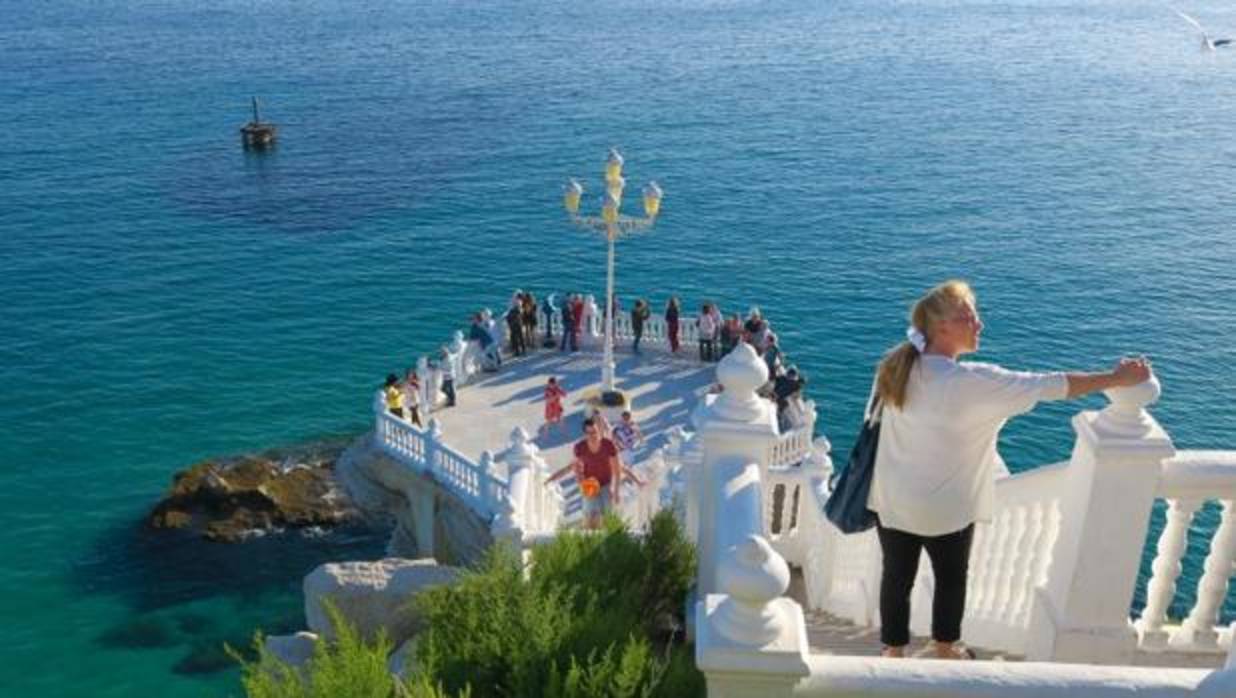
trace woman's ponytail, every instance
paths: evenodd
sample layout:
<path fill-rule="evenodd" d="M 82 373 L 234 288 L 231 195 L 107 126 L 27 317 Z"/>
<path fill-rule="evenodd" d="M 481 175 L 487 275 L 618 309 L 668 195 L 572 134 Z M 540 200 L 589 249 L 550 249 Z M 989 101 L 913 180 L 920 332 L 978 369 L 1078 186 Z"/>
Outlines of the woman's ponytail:
<path fill-rule="evenodd" d="M 877 391 L 880 401 L 885 405 L 901 408 L 904 404 L 910 374 L 919 355 L 918 351 L 910 342 L 906 341 L 899 344 L 888 351 L 879 364 L 877 378 Z"/>

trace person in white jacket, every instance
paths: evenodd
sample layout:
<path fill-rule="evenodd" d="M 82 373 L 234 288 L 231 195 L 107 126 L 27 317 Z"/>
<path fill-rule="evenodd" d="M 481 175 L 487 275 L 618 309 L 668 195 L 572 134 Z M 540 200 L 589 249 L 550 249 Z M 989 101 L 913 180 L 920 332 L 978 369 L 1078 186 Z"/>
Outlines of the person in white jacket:
<path fill-rule="evenodd" d="M 930 289 L 912 308 L 906 340 L 889 351 L 881 361 L 873 390 L 878 396 L 881 423 L 868 508 L 877 513 L 883 565 L 880 593 L 881 633 L 884 657 L 902 657 L 909 638 L 910 596 L 922 549 L 928 553 L 935 577 L 930 654 L 941 658 L 968 658 L 974 655 L 959 645 L 971 543 L 975 522 L 991 520 L 995 477 L 1005 469 L 996 448 L 999 431 L 1010 417 L 1030 411 L 1039 401 L 1073 398 L 1100 390 L 1137 384 L 1149 378 L 1151 366 L 1144 358 L 1119 360 L 1112 371 L 1100 373 L 1043 373 L 1011 371 L 991 364 L 959 361 L 959 357 L 978 350 L 982 326 L 973 291 L 966 282 L 953 280 Z"/>

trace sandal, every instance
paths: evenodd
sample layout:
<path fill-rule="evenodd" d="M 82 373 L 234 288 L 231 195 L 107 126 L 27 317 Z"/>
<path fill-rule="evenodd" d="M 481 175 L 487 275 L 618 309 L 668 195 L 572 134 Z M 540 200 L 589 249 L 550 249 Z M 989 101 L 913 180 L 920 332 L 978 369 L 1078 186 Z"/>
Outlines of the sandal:
<path fill-rule="evenodd" d="M 976 653 L 971 649 L 963 645 L 955 644 L 951 644 L 948 653 L 941 652 L 940 644 L 932 641 L 928 647 L 932 652 L 926 656 L 940 659 L 953 660 L 973 660 L 977 658 Z"/>
<path fill-rule="evenodd" d="M 880 655 L 883 658 L 905 658 L 905 646 L 890 646 L 886 645 L 882 647 Z"/>

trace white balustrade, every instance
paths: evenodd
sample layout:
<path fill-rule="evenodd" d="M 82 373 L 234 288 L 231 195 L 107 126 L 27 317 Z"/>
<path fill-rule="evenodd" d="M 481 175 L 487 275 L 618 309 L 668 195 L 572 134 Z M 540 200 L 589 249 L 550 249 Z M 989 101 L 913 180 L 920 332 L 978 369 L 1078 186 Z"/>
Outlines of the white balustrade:
<path fill-rule="evenodd" d="M 799 462 L 811 453 L 814 439 L 814 432 L 817 412 L 814 401 L 806 401 L 804 411 L 806 418 L 803 424 L 788 431 L 780 436 L 777 441 L 770 445 L 766 460 L 770 467 L 779 467 L 793 465 Z"/>
<path fill-rule="evenodd" d="M 1236 451 L 1180 451 L 1165 462 L 1157 494 L 1167 502 L 1166 522 L 1158 543 L 1152 578 L 1147 589 L 1147 606 L 1138 625 L 1143 648 L 1154 650 L 1166 646 L 1176 650 L 1217 653 L 1223 651 L 1220 643 L 1221 629 L 1216 627 L 1230 581 L 1236 573 L 1236 517 Z M 1166 614 L 1176 594 L 1188 533 L 1195 515 L 1206 501 L 1217 501 L 1221 509 L 1220 522 L 1212 537 L 1197 585 L 1194 605 L 1179 627 L 1170 627 Z"/>
<path fill-rule="evenodd" d="M 1168 635 L 1163 626 L 1167 619 L 1167 611 L 1175 595 L 1177 579 L 1182 571 L 1182 559 L 1184 555 L 1188 531 L 1194 515 L 1203 502 L 1196 499 L 1169 499 L 1164 529 L 1159 539 L 1152 568 L 1153 575 L 1147 588 L 1147 604 L 1137 625 L 1141 638 L 1142 648 L 1159 649 L 1167 645 Z"/>

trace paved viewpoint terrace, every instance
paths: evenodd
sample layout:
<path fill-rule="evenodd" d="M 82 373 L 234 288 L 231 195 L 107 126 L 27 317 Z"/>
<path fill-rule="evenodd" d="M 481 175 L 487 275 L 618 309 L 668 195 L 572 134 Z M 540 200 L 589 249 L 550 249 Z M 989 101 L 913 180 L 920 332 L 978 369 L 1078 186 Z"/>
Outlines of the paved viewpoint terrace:
<path fill-rule="evenodd" d="M 497 453 L 508 447 L 511 431 L 520 426 L 536 437 L 535 442 L 549 466 L 555 469 L 565 466 L 571 459 L 571 445 L 582 436 L 581 424 L 588 407 L 587 398 L 598 393 L 600 379 L 599 352 L 562 353 L 554 350 L 506 360 L 498 373 L 482 373 L 460 390 L 455 408 L 440 408 L 432 414 L 440 421 L 445 441 L 469 458 L 478 458 L 484 449 Z M 715 380 L 715 365 L 652 351 L 639 355 L 617 354 L 616 386 L 627 394 L 633 413 L 647 440 L 637 452 L 636 461 L 665 443 L 668 432 L 676 426 L 685 426 L 692 411 Z M 564 402 L 564 427 L 540 432 L 544 419 L 544 389 L 549 376 L 556 376 L 568 394 Z"/>

